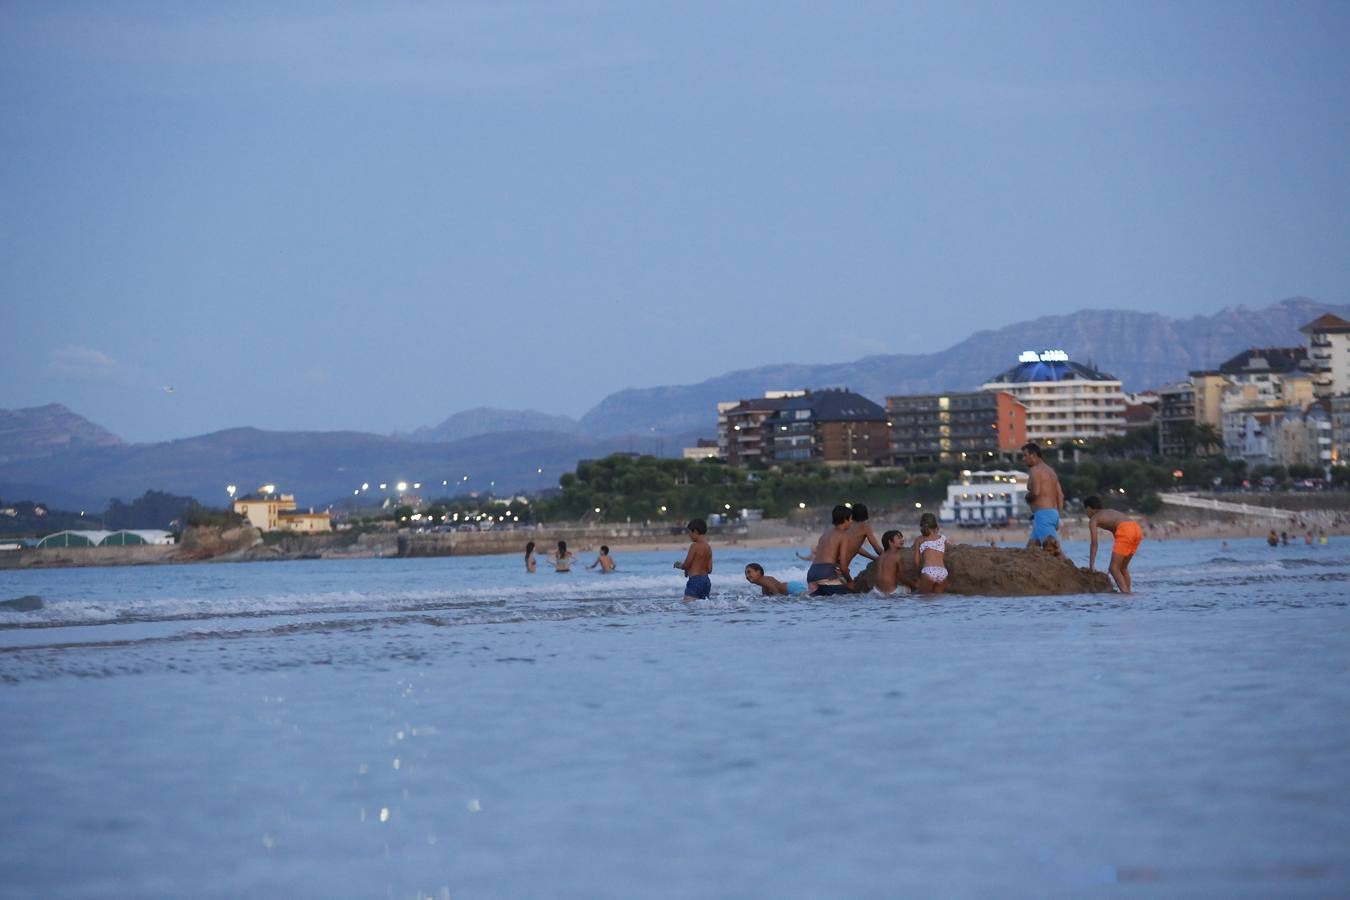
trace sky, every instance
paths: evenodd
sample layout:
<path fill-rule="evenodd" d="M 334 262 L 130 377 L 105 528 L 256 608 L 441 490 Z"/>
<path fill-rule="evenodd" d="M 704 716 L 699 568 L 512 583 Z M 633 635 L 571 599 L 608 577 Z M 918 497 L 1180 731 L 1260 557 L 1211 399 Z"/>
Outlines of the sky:
<path fill-rule="evenodd" d="M 934 352 L 977 330 L 1084 308 L 1121 308 L 1188 316 L 1301 295 L 1328 303 L 1350 303 L 1350 8 L 1343 2 L 1031 3 L 513 3 L 9 3 L 0 5 L 0 409 L 60 402 L 131 441 L 164 440 L 246 425 L 273 429 L 407 431 L 479 405 L 578 416 L 616 389 L 696 382 L 731 370 L 787 362 L 844 362 L 875 353 Z"/>

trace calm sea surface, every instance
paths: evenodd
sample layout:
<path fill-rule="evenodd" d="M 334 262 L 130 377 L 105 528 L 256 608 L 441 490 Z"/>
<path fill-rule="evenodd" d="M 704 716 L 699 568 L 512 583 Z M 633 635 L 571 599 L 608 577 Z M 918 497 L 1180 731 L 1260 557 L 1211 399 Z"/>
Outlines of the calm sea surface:
<path fill-rule="evenodd" d="M 790 550 L 716 551 L 713 599 L 686 607 L 674 554 L 617 553 L 617 574 L 524 572 L 520 557 L 362 560 L 0 572 L 0 601 L 36 594 L 41 609 L 0 609 L 1 897 L 819 897 L 1131 895 L 1229 897 L 1348 896 L 1350 878 L 1350 539 L 1326 546 L 1269 548 L 1257 540 L 1145 542 L 1134 567 L 1137 596 L 828 600 L 754 598 L 739 572 L 751 560 L 784 579 L 805 574 Z"/>

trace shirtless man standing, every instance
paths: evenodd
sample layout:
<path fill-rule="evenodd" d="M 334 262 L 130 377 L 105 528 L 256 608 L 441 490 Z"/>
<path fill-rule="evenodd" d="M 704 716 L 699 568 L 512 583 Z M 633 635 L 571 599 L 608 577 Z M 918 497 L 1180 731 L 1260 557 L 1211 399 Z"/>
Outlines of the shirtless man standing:
<path fill-rule="evenodd" d="M 1084 507 L 1089 513 L 1090 550 L 1089 571 L 1095 571 L 1095 563 L 1098 547 L 1098 528 L 1113 533 L 1114 539 L 1108 571 L 1121 593 L 1132 594 L 1132 581 L 1128 567 L 1142 540 L 1142 530 L 1139 524 L 1118 511 L 1103 509 L 1101 499 L 1094 495 L 1084 499 Z"/>
<path fill-rule="evenodd" d="M 1022 447 L 1023 462 L 1028 468 L 1027 498 L 1033 509 L 1033 525 L 1027 548 L 1042 547 L 1046 538 L 1057 535 L 1061 512 L 1064 506 L 1063 492 L 1056 472 L 1043 460 L 1040 447 L 1035 442 L 1029 442 Z"/>
<path fill-rule="evenodd" d="M 832 527 L 824 532 L 817 543 L 807 575 L 809 596 L 829 596 L 848 593 L 848 535 L 852 520 L 852 510 L 843 504 L 834 506 L 832 513 Z"/>

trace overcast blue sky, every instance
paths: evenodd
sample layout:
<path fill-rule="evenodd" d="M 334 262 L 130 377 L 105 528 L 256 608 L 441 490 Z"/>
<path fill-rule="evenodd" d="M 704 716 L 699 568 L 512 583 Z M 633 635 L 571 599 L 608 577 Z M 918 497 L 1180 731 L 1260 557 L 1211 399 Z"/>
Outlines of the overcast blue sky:
<path fill-rule="evenodd" d="M 1350 4 L 1342 3 L 751 3 L 10 3 L 0 6 L 0 288 L 5 334 L 0 408 L 61 402 L 132 440 L 165 439 L 247 424 L 271 428 L 406 430 L 480 404 L 579 415 L 613 389 L 691 382 L 732 369 L 786 361 L 843 362 L 866 354 L 939 350 L 976 329 L 1079 308 L 1129 308 L 1186 315 L 1304 295 L 1330 303 L 1350 303 Z"/>

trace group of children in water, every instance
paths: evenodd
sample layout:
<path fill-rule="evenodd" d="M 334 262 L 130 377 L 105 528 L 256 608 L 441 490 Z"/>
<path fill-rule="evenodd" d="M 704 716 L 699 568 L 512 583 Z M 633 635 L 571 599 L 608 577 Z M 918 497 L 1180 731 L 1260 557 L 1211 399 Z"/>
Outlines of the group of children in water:
<path fill-rule="evenodd" d="M 745 565 L 745 581 L 760 588 L 763 596 L 797 594 L 818 597 L 871 592 L 890 597 L 902 591 L 930 595 L 944 593 L 949 576 L 945 561 L 947 541 L 934 514 L 925 512 L 919 519 L 920 536 L 907 548 L 900 530 L 887 530 L 879 540 L 868 521 L 869 513 L 864 504 L 838 505 L 831 510 L 831 526 L 821 535 L 811 555 L 798 557 L 810 562 L 805 583 L 785 582 L 766 574 L 758 562 Z M 1091 547 L 1089 568 L 1094 568 L 1098 547 L 1096 528 L 1114 533 L 1110 573 L 1122 593 L 1132 590 L 1128 567 L 1142 537 L 1138 523 L 1114 511 L 1104 510 L 1098 497 L 1089 497 L 1083 504 L 1090 516 Z M 684 601 L 704 600 L 710 595 L 713 561 L 705 519 L 693 519 L 685 527 L 691 543 L 684 559 L 673 564 L 686 576 Z M 577 559 L 561 539 L 546 558 L 557 572 L 569 572 Z M 607 546 L 602 545 L 597 559 L 587 567 L 608 574 L 617 568 Z M 526 545 L 525 560 L 527 571 L 536 572 L 535 542 Z M 849 568 L 859 554 L 870 561 L 855 579 Z M 1036 542 L 1053 555 L 1062 555 L 1053 532 L 1047 542 Z M 912 556 L 914 576 L 905 561 Z"/>
<path fill-rule="evenodd" d="M 745 566 L 745 580 L 760 588 L 763 595 L 803 594 L 820 597 L 873 590 L 890 596 L 903 587 L 914 592 L 933 594 L 943 592 L 948 575 L 945 565 L 946 538 L 939 530 L 936 517 L 929 512 L 920 517 L 921 539 L 916 541 L 912 550 L 919 573 L 916 580 L 908 576 L 903 557 L 907 551 L 900 530 L 886 531 L 879 541 L 868 521 L 868 510 L 863 504 L 839 505 L 832 510 L 832 526 L 823 533 L 811 557 L 806 583 L 784 582 L 766 574 L 758 562 Z M 685 573 L 684 601 L 706 599 L 711 593 L 712 549 L 707 539 L 707 525 L 704 519 L 693 519 L 685 527 L 691 543 L 684 559 L 673 564 Z M 545 558 L 556 572 L 570 572 L 577 556 L 560 540 L 555 551 L 549 551 Z M 587 568 L 599 568 L 604 575 L 617 568 L 607 546 L 602 545 L 595 561 Z M 856 580 L 849 574 L 852 560 L 860 554 L 873 562 Z M 526 571 L 536 572 L 535 542 L 529 541 L 525 549 Z"/>
<path fill-rule="evenodd" d="M 556 551 L 549 551 L 546 555 L 547 562 L 559 573 L 569 572 L 576 561 L 576 554 L 568 550 L 566 541 L 558 540 Z M 592 569 L 599 567 L 601 574 L 608 574 L 616 569 L 616 564 L 607 545 L 601 545 L 597 559 L 585 568 Z M 526 545 L 524 558 L 526 570 L 532 573 L 538 569 L 535 553 L 536 542 L 530 540 Z"/>
<path fill-rule="evenodd" d="M 831 527 L 822 534 L 810 557 L 798 556 L 810 561 L 803 592 L 792 590 L 793 586 L 766 575 L 760 565 L 752 563 L 744 570 L 747 581 L 760 587 L 763 595 L 779 595 L 805 592 L 808 596 L 821 597 L 870 591 L 889 596 L 902 589 L 923 594 L 938 594 L 945 590 L 948 574 L 945 564 L 946 536 L 940 532 L 936 516 L 924 513 L 919 520 L 921 535 L 908 549 L 899 530 L 888 530 L 878 540 L 868 520 L 869 514 L 864 504 L 834 506 L 831 515 Z M 850 571 L 852 562 L 859 554 L 871 561 L 855 580 Z M 905 564 L 906 554 L 912 554 L 918 578 L 911 577 Z"/>

